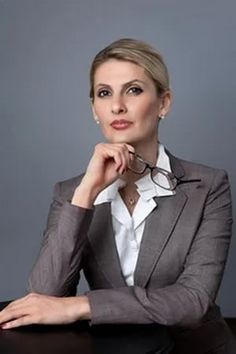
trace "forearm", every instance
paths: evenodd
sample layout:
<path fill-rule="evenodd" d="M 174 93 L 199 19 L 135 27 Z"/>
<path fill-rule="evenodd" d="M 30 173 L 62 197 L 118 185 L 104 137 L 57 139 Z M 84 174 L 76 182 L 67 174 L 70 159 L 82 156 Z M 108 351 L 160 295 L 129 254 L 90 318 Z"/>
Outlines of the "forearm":
<path fill-rule="evenodd" d="M 103 188 L 104 187 L 94 184 L 90 177 L 88 173 L 84 175 L 84 176 L 80 183 L 75 190 L 71 201 L 71 204 L 79 207 L 89 209 L 93 208 L 93 205 L 96 198 Z"/>
<path fill-rule="evenodd" d="M 90 223 L 94 211 L 76 207 L 72 205 L 67 201 L 61 208 L 60 215 L 56 225 L 51 225 L 47 230 L 44 236 L 43 244 L 38 258 L 34 266 L 29 279 L 29 285 L 28 290 L 31 292 L 35 292 L 52 295 L 63 296 L 74 295 L 76 292 L 76 288 L 79 278 L 79 272 L 81 265 L 82 255 Z"/>
<path fill-rule="evenodd" d="M 112 324 L 119 324 L 123 323 L 132 324 L 147 324 L 156 323 L 169 326 L 175 325 L 184 326 L 194 325 L 199 322 L 207 311 L 211 302 L 206 293 L 175 284 L 175 285 L 167 287 L 161 289 L 151 290 L 144 289 L 136 286 L 113 289 L 96 290 L 87 293 L 91 309 L 91 325 L 114 323 Z"/>

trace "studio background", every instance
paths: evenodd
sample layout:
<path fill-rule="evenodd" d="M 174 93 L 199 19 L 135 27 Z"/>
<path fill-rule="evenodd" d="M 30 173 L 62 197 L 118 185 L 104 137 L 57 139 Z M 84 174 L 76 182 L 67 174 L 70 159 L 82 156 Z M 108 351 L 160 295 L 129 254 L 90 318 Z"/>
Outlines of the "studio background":
<path fill-rule="evenodd" d="M 183 0 L 174 1 L 162 0 L 127 0 L 123 2 L 112 0 L 0 0 L 0 191 L 0 301 L 16 298 L 25 294 L 28 275 L 38 253 L 55 182 L 69 178 L 82 172 L 86 167 L 94 146 L 102 137 L 92 117 L 88 95 L 89 91 L 88 76 L 90 63 L 97 51 L 118 38 L 129 37 L 146 40 L 162 53 L 169 67 L 173 97 L 172 111 L 160 126 L 160 140 L 175 156 L 227 170 L 231 181 L 234 206 L 236 199 L 235 135 L 236 131 L 235 106 L 236 78 L 236 49 L 235 45 L 236 21 L 236 1 L 204 0 L 195 1 Z M 236 318 L 236 281 L 235 277 L 236 259 L 236 241 L 233 237 L 223 283 L 218 297 L 224 316 Z M 82 280 L 79 291 L 86 289 L 86 282 Z"/>

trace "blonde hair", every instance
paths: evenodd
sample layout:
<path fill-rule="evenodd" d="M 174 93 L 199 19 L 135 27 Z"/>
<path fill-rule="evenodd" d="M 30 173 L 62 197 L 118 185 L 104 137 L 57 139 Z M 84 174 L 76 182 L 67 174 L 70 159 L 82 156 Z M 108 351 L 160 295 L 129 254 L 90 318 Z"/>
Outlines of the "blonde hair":
<path fill-rule="evenodd" d="M 91 65 L 90 72 L 90 97 L 92 101 L 94 98 L 94 76 L 96 71 L 99 66 L 105 62 L 110 59 L 114 59 L 124 61 L 128 61 L 136 64 L 144 68 L 147 74 L 153 81 L 156 87 L 157 93 L 159 95 L 168 90 L 169 90 L 169 76 L 167 67 L 160 53 L 158 53 L 155 49 L 145 42 L 139 40 L 128 38 L 124 38 L 116 41 L 112 43 L 100 51 L 95 57 Z"/>

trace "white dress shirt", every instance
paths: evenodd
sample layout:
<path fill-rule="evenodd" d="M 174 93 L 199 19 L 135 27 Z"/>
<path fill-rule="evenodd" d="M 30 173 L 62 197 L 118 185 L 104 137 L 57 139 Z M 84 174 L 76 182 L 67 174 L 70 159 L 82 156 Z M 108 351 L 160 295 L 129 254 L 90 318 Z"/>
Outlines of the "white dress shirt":
<path fill-rule="evenodd" d="M 97 197 L 94 203 L 95 205 L 107 202 L 111 202 L 112 221 L 116 245 L 124 278 L 128 286 L 134 285 L 134 273 L 138 257 L 140 246 L 145 225 L 145 221 L 147 217 L 152 211 L 156 207 L 156 203 L 153 197 L 171 196 L 176 192 L 172 191 L 166 190 L 153 183 L 149 173 L 135 182 L 135 183 L 140 196 L 131 216 L 118 190 L 124 186 L 125 182 L 120 179 L 117 180 L 101 192 Z M 164 149 L 164 146 L 160 144 L 158 157 L 156 165 L 170 172 L 171 170 L 169 158 Z"/>

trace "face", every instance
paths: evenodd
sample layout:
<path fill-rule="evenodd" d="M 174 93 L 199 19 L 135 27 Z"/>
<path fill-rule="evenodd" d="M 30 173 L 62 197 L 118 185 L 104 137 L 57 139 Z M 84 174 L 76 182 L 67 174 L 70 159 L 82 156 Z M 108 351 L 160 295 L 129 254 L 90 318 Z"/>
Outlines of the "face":
<path fill-rule="evenodd" d="M 148 76 L 143 68 L 133 63 L 126 61 L 121 61 L 113 59 L 109 59 L 98 67 L 95 73 L 94 80 L 94 100 L 92 106 L 95 119 L 99 120 L 102 132 L 107 141 L 113 143 L 127 143 L 135 145 L 139 143 L 157 140 L 157 133 L 158 117 L 163 114 L 167 114 L 167 109 L 166 100 L 158 96 L 153 80 Z"/>

